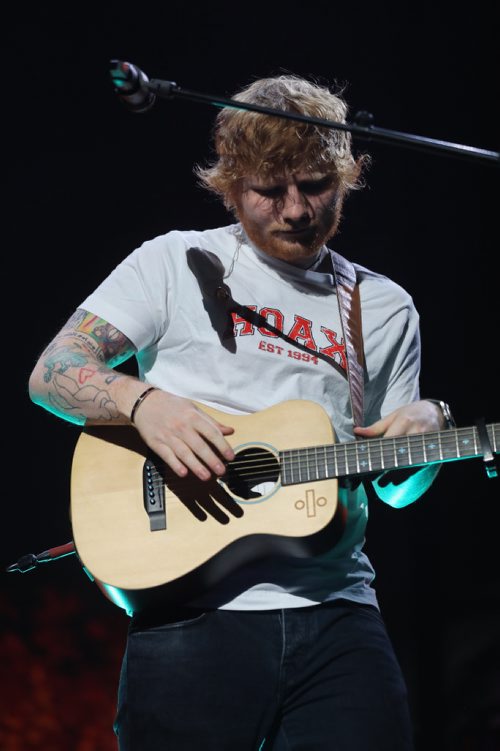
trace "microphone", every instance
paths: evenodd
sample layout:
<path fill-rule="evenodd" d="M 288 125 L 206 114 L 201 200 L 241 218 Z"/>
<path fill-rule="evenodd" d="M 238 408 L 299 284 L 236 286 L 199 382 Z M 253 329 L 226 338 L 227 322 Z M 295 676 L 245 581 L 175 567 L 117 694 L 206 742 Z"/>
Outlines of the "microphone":
<path fill-rule="evenodd" d="M 147 111 L 152 108 L 156 101 L 156 96 L 149 87 L 149 79 L 143 71 L 131 63 L 118 60 L 110 60 L 110 74 L 114 91 L 118 96 L 119 100 L 131 111 L 137 113 L 142 113 Z"/>

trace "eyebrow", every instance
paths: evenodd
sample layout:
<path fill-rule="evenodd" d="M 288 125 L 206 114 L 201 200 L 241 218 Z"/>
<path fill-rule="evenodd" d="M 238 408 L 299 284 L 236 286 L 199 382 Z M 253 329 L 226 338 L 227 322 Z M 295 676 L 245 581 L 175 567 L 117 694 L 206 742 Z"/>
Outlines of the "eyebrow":
<path fill-rule="evenodd" d="M 303 179 L 297 180 L 297 186 L 319 188 L 324 185 L 326 186 L 331 183 L 334 179 L 332 175 L 324 175 L 320 177 L 304 177 Z M 286 187 L 286 181 L 281 182 L 278 180 L 277 182 L 258 184 L 249 183 L 248 189 L 258 192 L 263 192 L 276 191 Z"/>
<path fill-rule="evenodd" d="M 297 181 L 297 185 L 305 185 L 318 186 L 326 185 L 333 182 L 333 176 L 328 174 L 317 178 L 313 177 L 305 178 Z"/>

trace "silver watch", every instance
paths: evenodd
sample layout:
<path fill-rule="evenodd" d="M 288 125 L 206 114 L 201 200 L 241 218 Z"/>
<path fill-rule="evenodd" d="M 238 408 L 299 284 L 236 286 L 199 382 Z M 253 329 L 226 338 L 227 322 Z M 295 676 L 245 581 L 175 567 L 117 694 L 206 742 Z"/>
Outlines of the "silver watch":
<path fill-rule="evenodd" d="M 451 412 L 450 408 L 448 404 L 441 400 L 433 399 L 426 399 L 425 400 L 430 402 L 439 406 L 443 414 L 445 421 L 445 428 L 448 429 L 456 427 L 456 423 Z"/>

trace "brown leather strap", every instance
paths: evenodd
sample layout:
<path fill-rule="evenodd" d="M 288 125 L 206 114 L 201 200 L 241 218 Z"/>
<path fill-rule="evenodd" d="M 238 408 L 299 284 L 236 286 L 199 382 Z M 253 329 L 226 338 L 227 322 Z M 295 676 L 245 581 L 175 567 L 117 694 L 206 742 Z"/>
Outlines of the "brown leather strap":
<path fill-rule="evenodd" d="M 364 358 L 359 287 L 354 267 L 347 259 L 330 249 L 332 263 L 336 285 L 340 316 L 346 349 L 347 372 L 353 421 L 355 426 L 363 426 L 364 404 Z"/>

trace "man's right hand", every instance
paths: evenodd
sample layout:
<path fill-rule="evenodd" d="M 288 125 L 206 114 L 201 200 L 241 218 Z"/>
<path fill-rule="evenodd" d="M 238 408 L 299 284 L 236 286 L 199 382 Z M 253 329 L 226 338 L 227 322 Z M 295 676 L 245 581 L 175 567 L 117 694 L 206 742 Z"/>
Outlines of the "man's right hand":
<path fill-rule="evenodd" d="M 222 476 L 226 470 L 224 462 L 233 460 L 235 455 L 231 447 L 224 437 L 235 432 L 232 427 L 219 423 L 201 410 L 188 399 L 157 389 L 141 403 L 134 417 L 134 424 L 144 441 L 180 477 L 185 477 L 190 470 L 201 480 L 207 480 L 214 475 Z"/>

